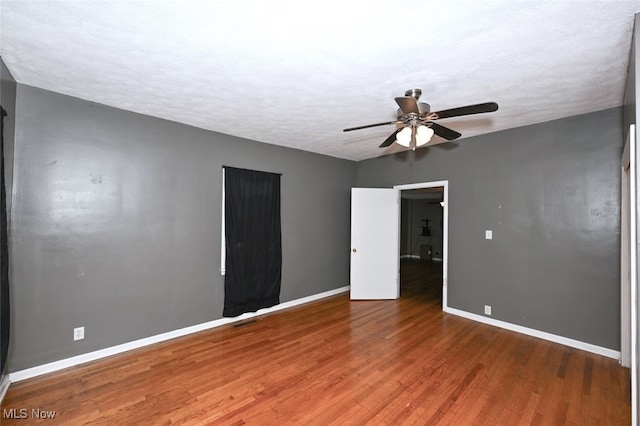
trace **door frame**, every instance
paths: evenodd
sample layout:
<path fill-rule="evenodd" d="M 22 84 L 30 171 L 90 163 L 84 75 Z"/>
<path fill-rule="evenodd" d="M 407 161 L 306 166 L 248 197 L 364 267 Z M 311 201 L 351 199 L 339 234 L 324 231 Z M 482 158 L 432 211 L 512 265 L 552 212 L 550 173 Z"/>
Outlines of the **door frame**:
<path fill-rule="evenodd" d="M 393 188 L 401 191 L 427 188 L 444 187 L 443 199 L 444 203 L 443 210 L 443 245 L 442 256 L 443 270 L 442 275 L 443 279 L 442 286 L 442 310 L 446 312 L 448 309 L 447 295 L 448 283 L 448 225 L 449 199 L 448 180 L 442 180 L 438 181 L 434 181 L 410 184 L 396 185 Z M 397 214 L 401 214 L 399 210 Z M 397 256 L 400 256 L 399 251 Z"/>
<path fill-rule="evenodd" d="M 633 194 L 631 194 L 632 186 L 631 170 L 630 163 L 632 147 L 630 141 L 633 128 L 627 137 L 621 161 L 621 278 L 621 364 L 626 367 L 631 367 L 632 347 L 632 319 L 631 321 L 633 307 L 632 301 L 631 268 L 631 233 L 634 226 L 631 222 L 633 215 L 631 205 Z"/>

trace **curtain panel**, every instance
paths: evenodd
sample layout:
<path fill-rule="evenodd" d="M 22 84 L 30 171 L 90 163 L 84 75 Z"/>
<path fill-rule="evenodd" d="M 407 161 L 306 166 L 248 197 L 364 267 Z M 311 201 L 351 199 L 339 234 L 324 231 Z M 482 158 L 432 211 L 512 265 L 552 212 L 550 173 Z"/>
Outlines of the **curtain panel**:
<path fill-rule="evenodd" d="M 7 114 L 5 110 L 0 107 L 0 208 L 0 374 L 4 371 L 7 357 L 9 341 L 10 304 L 9 295 L 9 268 L 8 245 L 8 233 L 6 193 L 4 151 L 4 118 Z"/>
<path fill-rule="evenodd" d="M 225 166 L 225 245 L 226 251 L 224 317 L 231 317 L 273 306 L 279 303 L 282 264 L 280 174 L 242 169 Z"/>

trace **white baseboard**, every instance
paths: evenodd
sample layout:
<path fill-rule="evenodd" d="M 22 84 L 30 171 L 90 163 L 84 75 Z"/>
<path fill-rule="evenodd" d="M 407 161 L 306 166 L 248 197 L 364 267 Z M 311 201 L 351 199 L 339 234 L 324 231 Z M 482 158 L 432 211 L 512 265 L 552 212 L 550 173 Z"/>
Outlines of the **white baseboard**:
<path fill-rule="evenodd" d="M 8 374 L 4 376 L 0 382 L 0 404 L 2 403 L 11 383 L 11 381 Z"/>
<path fill-rule="evenodd" d="M 512 331 L 568 346 L 607 357 L 620 360 L 621 352 L 614 350 L 553 334 L 495 319 L 445 306 L 444 312 L 487 324 Z"/>
<path fill-rule="evenodd" d="M 156 335 L 111 347 L 45 364 L 27 369 L 9 373 L 8 380 L 13 383 L 78 365 L 146 346 L 221 326 L 297 306 L 328 297 L 350 291 L 350 285 L 336 289 L 283 303 L 251 313 L 247 313 L 231 318 L 223 318 L 200 324 Z"/>

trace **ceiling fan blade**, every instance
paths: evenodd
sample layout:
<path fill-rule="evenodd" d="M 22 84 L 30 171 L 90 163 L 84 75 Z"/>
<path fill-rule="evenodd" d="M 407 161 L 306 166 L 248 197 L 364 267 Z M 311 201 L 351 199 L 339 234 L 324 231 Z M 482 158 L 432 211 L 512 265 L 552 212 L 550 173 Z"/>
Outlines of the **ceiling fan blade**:
<path fill-rule="evenodd" d="M 434 112 L 430 113 L 427 117 L 431 120 L 440 119 L 459 116 L 483 113 L 493 112 L 498 110 L 498 104 L 494 102 L 488 102 L 486 103 L 478 104 L 455 108 Z"/>
<path fill-rule="evenodd" d="M 409 96 L 402 97 L 396 97 L 395 100 L 404 114 L 408 114 L 412 113 L 419 114 L 420 112 L 418 106 L 417 100 L 413 97 Z"/>
<path fill-rule="evenodd" d="M 360 126 L 349 128 L 343 129 L 343 132 L 348 132 L 350 131 L 363 129 L 373 127 L 386 125 L 397 124 L 402 123 L 402 121 L 392 121 L 390 122 L 379 123 L 373 124 Z"/>
<path fill-rule="evenodd" d="M 429 124 L 434 133 L 439 136 L 450 141 L 459 138 L 461 134 L 453 130 L 430 121 Z"/>
<path fill-rule="evenodd" d="M 395 142 L 396 138 L 396 135 L 403 129 L 402 127 L 393 132 L 380 146 L 379 144 L 379 148 L 384 148 L 389 146 Z"/>

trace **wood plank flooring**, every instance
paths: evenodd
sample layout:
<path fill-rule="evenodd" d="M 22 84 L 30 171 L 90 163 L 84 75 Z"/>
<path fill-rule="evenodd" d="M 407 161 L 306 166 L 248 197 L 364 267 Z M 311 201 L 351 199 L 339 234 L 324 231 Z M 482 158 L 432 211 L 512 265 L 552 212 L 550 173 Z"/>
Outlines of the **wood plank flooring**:
<path fill-rule="evenodd" d="M 349 301 L 348 295 L 341 295 L 265 316 L 241 326 L 225 326 L 10 385 L 2 407 L 2 425 L 84 425 L 198 425 L 215 424 L 284 425 L 371 424 L 382 425 L 630 425 L 629 373 L 614 360 L 441 313 L 441 264 L 415 260 L 402 263 L 402 297 L 396 301 Z M 53 419 L 37 419 L 33 410 L 56 413 Z M 27 419 L 8 419 L 26 413 Z"/>

